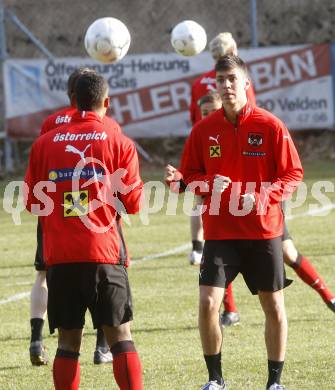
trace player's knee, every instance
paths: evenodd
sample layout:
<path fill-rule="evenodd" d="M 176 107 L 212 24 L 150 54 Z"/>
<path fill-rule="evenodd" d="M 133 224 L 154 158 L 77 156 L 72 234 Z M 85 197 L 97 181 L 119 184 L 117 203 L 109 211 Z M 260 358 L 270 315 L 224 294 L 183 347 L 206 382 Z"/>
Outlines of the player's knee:
<path fill-rule="evenodd" d="M 67 330 L 59 328 L 58 331 L 58 348 L 62 350 L 73 352 L 79 352 L 80 350 L 82 335 L 82 330 L 78 329 L 72 330 Z"/>
<path fill-rule="evenodd" d="M 213 297 L 209 295 L 203 294 L 200 296 L 199 307 L 200 313 L 203 315 L 211 315 L 218 312 L 218 305 L 214 297 Z"/>
<path fill-rule="evenodd" d="M 273 301 L 266 306 L 265 313 L 266 317 L 272 321 L 278 322 L 282 322 L 286 318 L 285 309 L 284 305 L 278 302 L 274 301 Z"/>
<path fill-rule="evenodd" d="M 283 252 L 284 262 L 289 266 L 294 268 L 295 265 L 297 261 L 298 255 L 297 249 L 295 247 L 292 241 L 290 240 L 288 240 L 283 243 Z"/>
<path fill-rule="evenodd" d="M 119 326 L 113 327 L 105 325 L 103 325 L 103 329 L 106 336 L 106 338 L 110 346 L 111 346 L 119 342 L 132 340 L 131 332 L 130 327 L 130 323 L 128 322 L 123 324 Z"/>
<path fill-rule="evenodd" d="M 58 348 L 62 350 L 78 353 L 80 351 L 81 341 L 82 340 L 72 339 L 73 340 L 67 339 L 66 340 L 62 339 L 64 340 L 59 340 L 58 344 Z"/>
<path fill-rule="evenodd" d="M 40 284 L 41 286 L 44 285 L 46 286 L 46 271 L 37 271 L 36 278 L 36 283 Z"/>

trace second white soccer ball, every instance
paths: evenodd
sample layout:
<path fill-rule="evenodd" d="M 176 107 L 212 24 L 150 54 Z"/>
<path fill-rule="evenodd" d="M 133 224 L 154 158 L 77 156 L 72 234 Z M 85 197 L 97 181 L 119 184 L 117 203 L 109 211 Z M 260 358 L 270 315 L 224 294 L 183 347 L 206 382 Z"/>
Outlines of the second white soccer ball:
<path fill-rule="evenodd" d="M 203 27 L 199 24 L 194 21 L 190 20 L 185 21 L 181 22 L 174 27 L 171 33 L 171 43 L 175 51 L 179 54 L 186 56 L 192 56 L 196 55 L 200 53 L 205 49 L 207 42 L 207 36 L 205 31 Z"/>
<path fill-rule="evenodd" d="M 130 45 L 131 39 L 128 29 L 124 23 L 117 19 L 112 17 L 106 17 L 95 20 L 89 27 L 86 32 L 84 41 L 85 47 L 89 55 L 96 60 L 105 63 L 112 63 L 118 61 L 124 57 L 127 53 Z"/>

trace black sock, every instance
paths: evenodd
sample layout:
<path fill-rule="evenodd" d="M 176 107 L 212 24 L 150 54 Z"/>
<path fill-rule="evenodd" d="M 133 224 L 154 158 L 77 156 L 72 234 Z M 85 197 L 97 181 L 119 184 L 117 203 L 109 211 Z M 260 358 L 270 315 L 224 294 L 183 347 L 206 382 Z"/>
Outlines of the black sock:
<path fill-rule="evenodd" d="M 201 241 L 196 240 L 192 240 L 192 249 L 193 251 L 202 252 L 203 248 L 203 242 Z"/>
<path fill-rule="evenodd" d="M 275 383 L 280 384 L 280 379 L 284 363 L 284 361 L 280 361 L 282 362 L 268 360 L 268 377 L 267 388 L 268 388 L 273 384 Z"/>
<path fill-rule="evenodd" d="M 109 346 L 106 339 L 103 331 L 101 327 L 100 326 L 97 330 L 96 347 L 96 349 L 100 348 L 99 349 L 104 351 L 105 352 L 109 351 Z"/>
<path fill-rule="evenodd" d="M 221 351 L 219 354 L 215 355 L 204 355 L 209 375 L 209 381 L 216 381 L 221 385 L 225 384 L 224 383 L 222 375 L 221 358 Z"/>
<path fill-rule="evenodd" d="M 30 320 L 31 328 L 31 342 L 40 341 L 42 341 L 42 331 L 44 323 L 44 320 L 41 318 L 33 318 Z"/>
<path fill-rule="evenodd" d="M 65 358 L 77 360 L 79 359 L 80 353 L 76 352 L 69 351 L 61 349 L 58 348 L 56 351 L 56 355 L 54 356 L 61 358 Z"/>
<path fill-rule="evenodd" d="M 114 357 L 121 353 L 130 352 L 136 352 L 136 349 L 133 341 L 131 340 L 123 340 L 112 345 L 111 349 L 110 349 L 113 356 Z"/>

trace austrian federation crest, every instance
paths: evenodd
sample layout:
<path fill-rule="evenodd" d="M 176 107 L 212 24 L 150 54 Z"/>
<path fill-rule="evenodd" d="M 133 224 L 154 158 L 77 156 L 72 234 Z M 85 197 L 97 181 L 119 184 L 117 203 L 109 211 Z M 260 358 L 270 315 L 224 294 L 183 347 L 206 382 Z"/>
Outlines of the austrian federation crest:
<path fill-rule="evenodd" d="M 249 133 L 248 136 L 248 144 L 256 148 L 260 147 L 263 143 L 263 134 L 259 133 Z"/>

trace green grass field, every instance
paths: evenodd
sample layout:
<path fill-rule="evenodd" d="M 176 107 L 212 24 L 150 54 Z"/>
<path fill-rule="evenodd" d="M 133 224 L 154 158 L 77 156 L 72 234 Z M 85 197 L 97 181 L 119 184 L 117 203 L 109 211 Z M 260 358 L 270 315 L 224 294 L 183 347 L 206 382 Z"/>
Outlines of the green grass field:
<path fill-rule="evenodd" d="M 135 308 L 135 320 L 132 327 L 133 335 L 143 363 L 145 389 L 160 390 L 176 388 L 187 390 L 199 389 L 207 379 L 197 327 L 198 270 L 188 264 L 187 251 L 180 254 L 147 261 L 134 261 L 129 271 Z M 15 226 L 10 216 L 1 209 L 0 240 L 1 255 L 0 272 L 0 390 L 53 390 L 51 364 L 44 367 L 31 367 L 28 351 L 30 335 L 29 322 L 29 296 L 9 303 L 5 300 L 17 294 L 29 292 L 35 276 L 32 264 L 34 260 L 36 219 L 25 212 L 22 216 L 22 225 Z M 301 282 L 289 268 L 286 273 L 296 281 L 286 291 L 286 301 L 289 323 L 288 351 L 282 380 L 286 390 L 329 390 L 335 388 L 334 358 L 335 354 L 335 316 L 312 289 Z M 267 361 L 263 337 L 263 317 L 257 298 L 252 297 L 239 276 L 234 284 L 235 297 L 241 317 L 241 325 L 224 331 L 223 362 L 225 377 L 230 390 L 264 390 L 267 373 Z M 132 218 L 132 226 L 124 229 L 132 258 L 137 258 L 166 251 L 182 245 L 189 241 L 188 217 L 182 213 L 182 197 L 180 197 L 177 216 L 166 215 L 166 209 L 150 216 L 150 224 L 144 227 L 138 216 Z M 301 216 L 289 221 L 290 230 L 300 251 L 311 259 L 331 289 L 335 292 L 335 238 L 334 233 L 335 209 L 322 217 Z M 98 390 L 117 389 L 110 365 L 94 366 L 92 362 L 95 342 L 95 335 L 88 315 L 81 355 L 81 390 Z M 309 191 L 316 180 L 329 180 L 334 188 L 335 178 L 334 162 L 305 163 L 305 180 L 308 185 L 308 202 L 293 211 L 292 215 L 306 212 L 308 204 L 317 203 Z M 56 337 L 48 335 L 47 323 L 44 330 L 45 342 L 52 361 L 56 348 Z M 159 179 L 161 172 L 152 170 L 145 173 L 145 181 Z M 335 205 L 334 189 L 326 194 Z M 3 183 L 1 191 L 2 197 L 5 183 Z"/>

